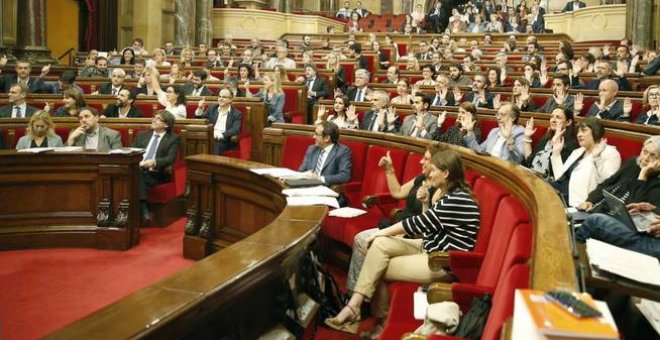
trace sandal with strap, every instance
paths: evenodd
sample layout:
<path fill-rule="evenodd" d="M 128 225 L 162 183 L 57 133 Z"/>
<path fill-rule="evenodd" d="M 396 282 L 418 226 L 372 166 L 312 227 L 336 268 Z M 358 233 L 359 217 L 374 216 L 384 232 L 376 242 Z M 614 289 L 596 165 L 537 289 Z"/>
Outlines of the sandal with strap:
<path fill-rule="evenodd" d="M 347 319 L 343 322 L 339 322 L 336 317 L 324 319 L 324 324 L 331 328 L 336 330 L 353 334 L 357 334 L 360 323 L 360 315 L 351 305 L 346 305 L 345 308 L 348 308 L 351 312 L 352 316 Z"/>

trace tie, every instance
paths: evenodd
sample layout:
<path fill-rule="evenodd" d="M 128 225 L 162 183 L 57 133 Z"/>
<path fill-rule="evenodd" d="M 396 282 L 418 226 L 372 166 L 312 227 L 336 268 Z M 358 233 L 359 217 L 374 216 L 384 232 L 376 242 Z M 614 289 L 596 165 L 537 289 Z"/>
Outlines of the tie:
<path fill-rule="evenodd" d="M 112 90 L 112 94 L 115 95 L 117 95 L 117 90 L 113 88 Z"/>
<path fill-rule="evenodd" d="M 359 102 L 363 101 L 361 100 L 362 96 L 362 90 L 360 89 L 358 89 L 355 100 Z"/>
<path fill-rule="evenodd" d="M 321 176 L 320 175 L 320 174 L 322 170 L 322 166 L 323 156 L 326 150 L 322 149 L 319 154 L 314 172 L 314 174 Z"/>
<path fill-rule="evenodd" d="M 156 134 L 154 134 L 152 138 L 152 142 L 144 158 L 144 160 L 150 160 L 154 158 L 158 142 L 158 138 L 160 138 L 160 136 Z"/>
<path fill-rule="evenodd" d="M 24 118 L 23 113 L 22 115 L 21 108 L 19 106 L 15 106 L 15 117 L 18 118 Z"/>

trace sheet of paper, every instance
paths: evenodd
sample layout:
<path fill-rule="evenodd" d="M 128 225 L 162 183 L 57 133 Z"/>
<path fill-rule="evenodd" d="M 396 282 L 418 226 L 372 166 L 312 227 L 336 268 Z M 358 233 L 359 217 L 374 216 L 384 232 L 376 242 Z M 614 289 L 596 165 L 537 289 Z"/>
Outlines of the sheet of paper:
<path fill-rule="evenodd" d="M 646 299 L 641 299 L 640 302 L 635 304 L 640 311 L 659 335 L 660 335 L 660 303 Z"/>
<path fill-rule="evenodd" d="M 586 243 L 590 264 L 597 269 L 612 273 L 629 279 L 648 284 L 656 285 L 660 285 L 660 264 L 656 258 L 637 252 L 628 250 L 600 241 L 593 239 L 588 239 Z"/>
<path fill-rule="evenodd" d="M 121 149 L 117 149 L 111 150 L 110 149 L 109 154 L 129 154 L 142 151 L 145 149 L 139 148 L 119 148 Z"/>
<path fill-rule="evenodd" d="M 45 152 L 52 151 L 56 148 L 53 147 L 42 147 L 38 148 L 30 148 L 18 150 L 18 152 L 25 153 L 41 153 Z"/>
<path fill-rule="evenodd" d="M 346 218 L 351 218 L 359 216 L 364 214 L 367 212 L 364 210 L 358 209 L 350 207 L 344 207 L 342 208 L 336 209 L 329 212 L 328 215 L 331 216 Z"/>
<path fill-rule="evenodd" d="M 336 198 L 332 197 L 308 196 L 303 197 L 287 197 L 287 204 L 293 206 L 304 206 L 321 205 L 325 205 L 336 208 L 340 208 Z"/>
<path fill-rule="evenodd" d="M 301 188 L 289 189 L 285 189 L 281 191 L 284 195 L 292 197 L 297 196 L 319 196 L 338 197 L 339 194 L 326 186 L 316 186 L 312 187 Z"/>
<path fill-rule="evenodd" d="M 277 167 L 273 167 L 271 168 L 260 168 L 250 169 L 250 171 L 259 175 L 268 175 L 279 178 L 287 176 L 294 176 L 300 174 L 299 172 L 286 168 Z"/>
<path fill-rule="evenodd" d="M 57 152 L 79 152 L 83 151 L 83 147 L 79 146 L 67 146 L 65 147 L 60 147 L 54 148 L 54 151 Z"/>

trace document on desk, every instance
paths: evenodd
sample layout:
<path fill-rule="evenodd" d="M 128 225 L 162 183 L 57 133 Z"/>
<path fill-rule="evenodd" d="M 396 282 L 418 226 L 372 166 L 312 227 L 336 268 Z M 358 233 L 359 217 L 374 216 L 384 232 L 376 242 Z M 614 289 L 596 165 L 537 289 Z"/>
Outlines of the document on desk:
<path fill-rule="evenodd" d="M 339 204 L 336 198 L 332 197 L 310 196 L 303 196 L 301 197 L 287 197 L 287 204 L 291 206 L 303 206 L 322 205 L 326 205 L 335 208 L 339 208 Z"/>
<path fill-rule="evenodd" d="M 125 147 L 127 148 L 123 148 L 111 150 L 107 153 L 112 154 L 130 154 L 143 151 L 145 150 L 143 148 L 139 148 Z"/>
<path fill-rule="evenodd" d="M 628 250 L 603 242 L 593 239 L 588 239 L 586 243 L 586 249 L 589 259 L 590 265 L 595 269 L 615 274 L 639 282 L 656 286 L 660 285 L 660 262 L 654 257 L 637 252 Z"/>
<path fill-rule="evenodd" d="M 38 147 L 36 148 L 30 148 L 22 149 L 18 150 L 18 152 L 23 153 L 42 153 L 50 151 L 52 151 L 56 148 L 52 147 Z"/>
<path fill-rule="evenodd" d="M 283 189 L 282 192 L 285 195 L 291 197 L 311 196 L 332 197 L 338 197 L 339 195 L 338 193 L 331 189 L 326 186 L 319 185 L 319 186 L 301 188 L 287 189 Z"/>
<path fill-rule="evenodd" d="M 83 151 L 83 147 L 81 146 L 68 146 L 64 147 L 58 147 L 54 148 L 53 152 L 81 152 Z"/>
<path fill-rule="evenodd" d="M 258 168 L 250 169 L 250 171 L 259 175 L 269 175 L 277 178 L 281 178 L 294 176 L 298 176 L 302 173 L 286 168 L 278 167 L 272 167 L 270 168 Z"/>

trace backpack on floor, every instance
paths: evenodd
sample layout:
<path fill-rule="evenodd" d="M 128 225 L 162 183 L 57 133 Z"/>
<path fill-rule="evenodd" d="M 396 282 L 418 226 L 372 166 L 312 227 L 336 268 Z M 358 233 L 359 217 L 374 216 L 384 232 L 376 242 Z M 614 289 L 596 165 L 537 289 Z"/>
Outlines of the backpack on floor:
<path fill-rule="evenodd" d="M 313 299 L 320 304 L 317 321 L 321 323 L 327 318 L 332 317 L 340 312 L 346 302 L 345 296 L 341 291 L 336 280 L 330 272 L 323 268 L 317 256 L 313 251 L 309 251 L 304 256 L 301 262 L 298 280 L 298 287 Z"/>
<path fill-rule="evenodd" d="M 461 318 L 458 327 L 454 336 L 477 340 L 480 339 L 484 329 L 491 307 L 491 295 L 487 294 L 479 298 L 474 298 L 471 303 L 470 309 Z"/>

